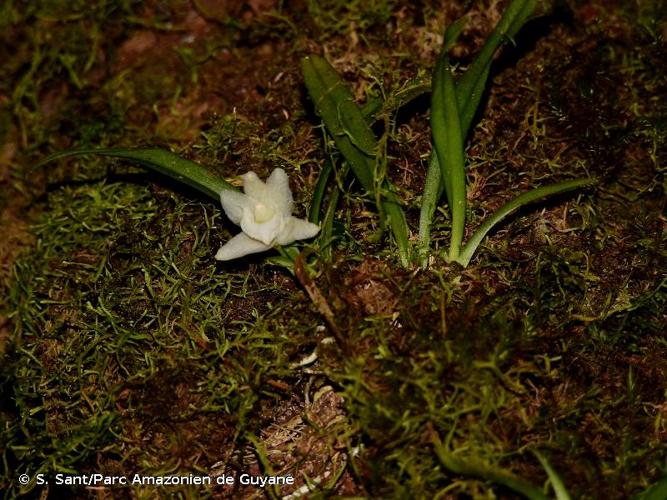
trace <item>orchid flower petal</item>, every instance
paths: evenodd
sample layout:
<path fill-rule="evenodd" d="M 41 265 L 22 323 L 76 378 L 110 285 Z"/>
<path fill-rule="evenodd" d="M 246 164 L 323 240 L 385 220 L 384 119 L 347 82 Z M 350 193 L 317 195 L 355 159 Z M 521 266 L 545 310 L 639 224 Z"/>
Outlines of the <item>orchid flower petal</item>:
<path fill-rule="evenodd" d="M 223 209 L 228 218 L 235 224 L 240 225 L 244 211 L 244 209 L 251 210 L 251 200 L 245 195 L 241 193 L 227 189 L 223 189 L 220 193 L 220 198 Z"/>
<path fill-rule="evenodd" d="M 250 171 L 241 176 L 243 180 L 243 187 L 245 194 L 254 200 L 264 202 L 273 197 L 270 192 L 270 190 L 264 181 L 259 178 L 255 172 Z"/>
<path fill-rule="evenodd" d="M 293 197 L 289 185 L 289 180 L 287 175 L 283 169 L 277 168 L 273 170 L 266 182 L 267 187 L 269 188 L 274 197 L 276 209 L 286 216 L 292 215 L 293 209 Z"/>
<path fill-rule="evenodd" d="M 272 248 L 258 240 L 254 240 L 244 233 L 239 233 L 224 244 L 218 251 L 215 257 L 218 260 L 225 261 L 235 259 L 250 254 L 261 252 Z"/>
<path fill-rule="evenodd" d="M 278 244 L 285 245 L 297 240 L 312 238 L 318 233 L 320 229 L 317 225 L 305 220 L 290 216 L 285 226 L 285 230 L 281 232 L 276 241 Z"/>

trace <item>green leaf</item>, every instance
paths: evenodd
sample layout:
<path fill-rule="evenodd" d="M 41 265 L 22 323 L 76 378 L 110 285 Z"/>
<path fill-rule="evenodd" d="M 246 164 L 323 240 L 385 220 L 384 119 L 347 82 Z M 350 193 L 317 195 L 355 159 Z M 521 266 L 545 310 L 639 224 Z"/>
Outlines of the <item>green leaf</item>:
<path fill-rule="evenodd" d="M 455 474 L 474 477 L 487 481 L 502 485 L 522 495 L 531 500 L 547 500 L 547 498 L 538 487 L 506 470 L 481 463 L 475 460 L 463 460 L 457 457 L 442 444 L 439 439 L 435 439 L 434 442 L 435 451 L 442 465 L 449 471 Z"/>
<path fill-rule="evenodd" d="M 364 189 L 372 195 L 386 215 L 397 245 L 402 263 L 407 266 L 409 262 L 408 223 L 392 185 L 385 180 L 380 186 L 376 184 L 375 174 L 379 145 L 361 109 L 354 101 L 351 91 L 332 66 L 323 58 L 316 56 L 310 56 L 302 59 L 302 68 L 307 89 L 318 113 L 341 153 Z"/>
<path fill-rule="evenodd" d="M 441 168 L 436 151 L 435 145 L 430 157 L 420 213 L 419 246 L 420 258 L 423 268 L 427 265 L 430 242 L 430 229 L 437 205 L 442 196 L 443 190 L 447 190 L 448 180 L 443 178 Z M 464 100 L 459 95 L 467 89 L 455 88 L 457 99 L 461 136 L 464 141 L 468 133 L 483 93 L 486 80 L 486 76 L 480 84 L 481 90 L 475 86 L 468 89 L 473 95 L 466 95 Z M 443 57 L 443 54 L 451 48 L 464 28 L 467 17 L 463 16 L 448 27 L 445 32 L 443 45 L 439 59 Z M 448 194 L 448 204 L 451 199 Z M 438 185 L 434 184 L 437 180 Z"/>
<path fill-rule="evenodd" d="M 490 64 L 483 71 L 479 80 L 477 80 L 475 85 L 468 88 L 463 88 L 457 85 L 457 98 L 459 102 L 459 110 L 461 123 L 462 135 L 465 138 L 469 132 L 483 96 L 490 71 Z"/>
<path fill-rule="evenodd" d="M 553 489 L 556 495 L 556 500 L 571 500 L 571 497 L 562 479 L 558 474 L 551 466 L 545 457 L 537 451 L 532 451 L 536 456 L 547 473 Z"/>
<path fill-rule="evenodd" d="M 92 155 L 100 155 L 128 160 L 189 186 L 219 202 L 219 193 L 224 189 L 236 189 L 221 177 L 213 173 L 209 169 L 190 160 L 185 159 L 169 151 L 157 148 L 143 149 L 106 148 L 104 149 L 82 149 L 61 151 L 53 154 L 36 164 L 34 168 L 40 167 L 48 163 L 59 159 L 77 156 Z"/>
<path fill-rule="evenodd" d="M 440 51 L 449 51 L 453 46 L 462 32 L 465 27 L 465 24 L 468 16 L 464 15 L 449 25 L 445 31 L 443 41 L 443 45 Z"/>
<path fill-rule="evenodd" d="M 579 179 L 554 184 L 537 188 L 522 194 L 505 204 L 484 221 L 483 223 L 473 235 L 464 247 L 456 261 L 464 267 L 468 265 L 474 253 L 481 242 L 486 235 L 495 225 L 499 223 L 509 215 L 525 205 L 529 204 L 555 194 L 559 194 L 595 184 L 596 179 Z"/>
<path fill-rule="evenodd" d="M 319 253 L 325 260 L 330 260 L 332 253 L 332 244 L 334 239 L 333 230 L 336 210 L 341 191 L 337 183 L 333 187 L 328 197 L 328 205 L 321 226 L 321 230 L 318 237 Z M 349 171 L 349 164 L 344 163 L 340 172 L 340 178 L 344 180 Z M 333 161 L 329 159 L 330 164 L 333 166 Z"/>
<path fill-rule="evenodd" d="M 346 129 L 340 121 L 339 108 L 340 103 L 346 101 L 353 102 L 353 95 L 330 64 L 321 57 L 311 56 L 302 59 L 302 68 L 307 89 L 318 114 L 333 137 L 337 147 L 341 153 L 349 163 L 355 175 L 364 189 L 370 193 L 375 193 L 373 174 L 375 158 L 360 150 L 353 142 L 351 137 L 357 137 L 356 142 L 367 144 L 375 139 L 368 124 L 363 131 L 358 120 L 350 119 L 350 122 L 357 122 L 357 129 Z"/>
<path fill-rule="evenodd" d="M 486 41 L 476 58 L 458 82 L 457 88 L 459 92 L 458 98 L 460 109 L 466 110 L 466 118 L 471 113 L 470 120 L 474 117 L 486 84 L 490 66 L 496 51 L 503 42 L 510 38 L 514 37 L 533 12 L 538 2 L 537 0 L 512 0 L 504 12 L 500 20 Z"/>
<path fill-rule="evenodd" d="M 419 257 L 421 264 L 424 268 L 428 265 L 428 261 L 430 242 L 430 235 L 433 218 L 436 210 L 438 200 L 440 199 L 442 194 L 441 187 L 441 171 L 436 154 L 431 154 L 427 171 L 425 185 L 422 197 L 419 226 Z"/>
<path fill-rule="evenodd" d="M 335 186 L 330 195 L 328 201 L 327 211 L 326 211 L 322 225 L 320 234 L 318 238 L 319 242 L 320 253 L 325 260 L 329 260 L 332 255 L 332 243 L 334 239 L 333 232 L 335 213 L 340 194 L 339 186 Z"/>
<path fill-rule="evenodd" d="M 434 147 L 441 170 L 444 187 L 452 217 L 452 227 L 449 254 L 450 260 L 457 260 L 464 234 L 465 224 L 466 196 L 466 183 L 462 133 L 455 85 L 449 62 L 448 51 L 443 47 L 433 72 L 431 110 L 431 124 Z M 451 37 L 449 27 L 445 34 L 445 40 Z"/>
<path fill-rule="evenodd" d="M 327 158 L 318 176 L 314 190 L 311 204 L 309 212 L 309 221 L 315 224 L 319 224 L 320 220 L 320 214 L 322 201 L 326 190 L 326 187 L 333 171 L 333 162 L 331 158 Z"/>
<path fill-rule="evenodd" d="M 486 87 L 492 61 L 496 51 L 505 40 L 513 38 L 516 34 L 535 11 L 538 0 L 513 0 L 504 12 L 502 17 L 480 52 L 468 69 L 456 84 L 455 88 L 457 101 L 461 135 L 463 139 L 468 135 Z M 451 207 L 451 196 L 448 185 L 449 179 L 433 172 L 437 168 L 442 168 L 435 157 L 438 147 L 434 145 L 427 173 L 427 188 L 429 179 L 441 178 L 442 185 L 438 191 L 431 189 L 424 191 L 420 216 L 420 252 L 422 256 L 422 264 L 425 264 L 425 257 L 428 253 L 430 242 L 430 227 L 438 201 L 441 197 L 443 189 L 448 192 L 447 197 Z M 464 16 L 448 27 L 444 39 L 441 55 L 452 47 L 462 30 L 466 20 Z M 450 246 L 450 258 L 456 249 Z M 448 169 L 444 166 L 443 171 Z"/>
<path fill-rule="evenodd" d="M 660 480 L 639 494 L 636 498 L 638 500 L 664 500 L 667 496 L 667 477 L 665 477 Z"/>

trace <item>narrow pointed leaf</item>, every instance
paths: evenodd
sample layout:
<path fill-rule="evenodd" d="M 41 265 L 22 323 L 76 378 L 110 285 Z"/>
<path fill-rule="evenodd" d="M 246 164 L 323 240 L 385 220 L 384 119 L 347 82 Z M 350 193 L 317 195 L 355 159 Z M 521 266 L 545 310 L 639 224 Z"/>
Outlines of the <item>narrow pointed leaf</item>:
<path fill-rule="evenodd" d="M 331 158 L 327 158 L 324 163 L 322 168 L 318 176 L 314 190 L 311 205 L 309 211 L 309 221 L 319 225 L 321 213 L 320 215 L 322 201 L 326 190 L 326 187 L 333 171 L 333 162 Z"/>
<path fill-rule="evenodd" d="M 427 171 L 425 185 L 422 197 L 421 204 L 419 227 L 419 256 L 422 267 L 426 267 L 428 263 L 428 258 L 430 243 L 431 228 L 438 201 L 442 194 L 441 172 L 437 157 L 433 152 L 429 160 L 429 165 Z"/>
<path fill-rule="evenodd" d="M 321 227 L 321 232 L 319 238 L 319 244 L 320 254 L 327 260 L 331 259 L 332 253 L 331 245 L 334 239 L 333 232 L 333 227 L 335 216 L 335 214 L 340 194 L 339 186 L 335 186 L 328 199 L 328 205 Z"/>
<path fill-rule="evenodd" d="M 77 156 L 92 155 L 98 155 L 112 157 L 130 161 L 189 186 L 217 201 L 219 200 L 219 193 L 224 189 L 236 189 L 221 177 L 205 167 L 194 162 L 183 158 L 169 151 L 157 148 L 143 149 L 106 148 L 104 149 L 82 149 L 61 151 L 53 154 L 38 163 L 35 168 L 40 167 L 48 163 L 59 159 Z"/>
<path fill-rule="evenodd" d="M 334 240 L 333 228 L 336 210 L 341 191 L 337 183 L 335 183 L 327 198 L 327 207 L 322 221 L 320 233 L 318 237 L 319 253 L 325 260 L 330 260 L 332 253 L 332 244 Z M 340 179 L 345 179 L 349 171 L 349 163 L 344 163 L 341 168 L 340 175 Z M 330 158 L 328 161 L 333 162 Z"/>
<path fill-rule="evenodd" d="M 506 470 L 481 463 L 475 460 L 464 460 L 457 457 L 442 444 L 437 439 L 434 443 L 436 453 L 441 463 L 446 469 L 452 473 L 460 475 L 473 477 L 505 486 L 531 500 L 547 500 L 546 496 L 538 487 Z"/>
<path fill-rule="evenodd" d="M 457 85 L 457 98 L 459 101 L 459 109 L 462 133 L 464 138 L 468 135 L 486 87 L 487 82 L 490 69 L 490 64 L 483 71 L 480 78 L 476 81 L 475 85 L 468 88 L 462 88 Z"/>
<path fill-rule="evenodd" d="M 340 103 L 347 102 L 353 103 L 353 96 L 351 92 L 336 72 L 327 61 L 320 57 L 312 56 L 302 59 L 302 66 L 306 87 L 317 112 L 332 136 L 337 147 L 341 153 L 349 163 L 355 175 L 365 190 L 371 193 L 375 192 L 373 180 L 374 157 L 357 147 L 352 140 L 356 136 L 356 142 L 365 144 L 369 149 L 369 141 L 374 140 L 372 132 L 366 123 L 367 130 L 354 130 L 346 129 L 340 120 Z M 359 110 L 363 122 L 363 116 Z"/>
<path fill-rule="evenodd" d="M 525 23 L 535 11 L 538 0 L 513 0 L 508 7 L 480 53 L 456 84 L 456 95 L 460 120 L 461 135 L 463 139 L 468 135 L 486 87 L 494 54 L 503 42 L 514 37 Z M 441 186 L 434 201 L 430 198 L 436 196 L 435 190 L 424 191 L 423 202 L 420 217 L 420 249 L 422 253 L 427 252 L 430 244 L 430 223 L 435 213 L 437 202 L 441 197 L 443 190 L 448 191 L 447 178 L 441 177 Z M 464 25 L 465 16 L 448 27 L 443 45 L 443 50 L 448 50 L 454 44 Z M 427 180 L 437 177 L 431 170 L 435 168 L 440 168 L 435 152 L 432 152 L 427 174 Z M 451 202 L 449 194 L 447 200 Z"/>
<path fill-rule="evenodd" d="M 465 24 L 467 20 L 467 15 L 464 15 L 449 25 L 446 30 L 444 36 L 443 41 L 443 45 L 441 50 L 445 51 L 449 51 L 454 45 L 465 27 Z"/>
<path fill-rule="evenodd" d="M 474 116 L 477 106 L 468 107 L 468 102 L 482 95 L 488 76 L 490 66 L 496 51 L 503 42 L 509 38 L 514 37 L 519 30 L 534 11 L 539 0 L 512 0 L 504 12 L 500 20 L 475 59 L 459 81 L 457 87 L 460 92 L 458 97 L 461 110 L 465 109 Z M 477 98 L 477 105 L 480 99 Z"/>
<path fill-rule="evenodd" d="M 408 238 L 409 232 L 405 216 L 392 186 L 386 180 L 382 186 L 376 186 L 375 177 L 376 158 L 379 146 L 366 118 L 361 109 L 354 101 L 351 91 L 332 66 L 323 58 L 316 56 L 303 58 L 302 65 L 305 83 L 316 110 L 335 142 L 337 147 L 350 166 L 353 172 L 365 190 L 381 201 L 381 208 L 388 218 L 399 252 L 403 266 L 409 263 L 409 247 Z M 381 187 L 382 196 L 377 192 Z"/>
<path fill-rule="evenodd" d="M 443 47 L 433 72 L 433 85 L 431 107 L 431 124 L 434 147 L 441 170 L 445 190 L 452 217 L 452 226 L 449 257 L 453 261 L 458 257 L 464 233 L 466 202 L 466 186 L 463 144 L 463 139 L 455 86 L 453 76 L 451 72 L 447 50 Z M 446 40 L 448 36 L 449 28 L 444 36 Z"/>
<path fill-rule="evenodd" d="M 486 219 L 465 245 L 460 255 L 456 261 L 464 267 L 468 265 L 475 251 L 483 239 L 490 230 L 509 215 L 524 206 L 552 195 L 570 191 L 595 184 L 595 179 L 579 179 L 554 184 L 534 189 L 520 195 L 504 205 Z"/>
<path fill-rule="evenodd" d="M 448 166 L 441 167 L 437 153 L 437 148 L 434 144 L 429 160 L 420 213 L 419 243 L 419 251 L 422 266 L 426 266 L 430 244 L 430 230 L 438 202 L 441 198 L 444 191 L 448 190 L 449 178 L 442 175 L 443 170 Z M 478 98 L 469 100 L 461 100 L 458 95 L 461 91 L 455 87 L 458 108 L 460 132 L 463 140 L 467 134 L 473 119 L 475 112 L 463 108 L 474 105 L 475 109 L 481 98 L 481 92 Z M 463 16 L 446 28 L 439 61 L 443 58 L 446 53 L 455 43 L 464 28 L 467 17 Z M 451 208 L 451 194 L 447 193 L 448 202 Z M 440 134 L 445 133 L 444 130 L 439 130 Z"/>
<path fill-rule="evenodd" d="M 541 453 L 535 451 L 533 452 L 547 473 L 553 489 L 556 496 L 556 500 L 571 500 L 571 497 L 562 479 L 554 469 L 553 469 L 548 461 Z"/>

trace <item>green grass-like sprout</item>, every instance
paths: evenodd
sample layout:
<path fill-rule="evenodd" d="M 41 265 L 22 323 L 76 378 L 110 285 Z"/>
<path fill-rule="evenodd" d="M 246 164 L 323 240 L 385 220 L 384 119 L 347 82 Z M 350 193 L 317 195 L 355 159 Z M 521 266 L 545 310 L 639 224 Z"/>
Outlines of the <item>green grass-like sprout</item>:
<path fill-rule="evenodd" d="M 316 110 L 330 133 L 337 147 L 363 188 L 374 198 L 383 219 L 386 214 L 386 223 L 391 229 L 397 245 L 401 262 L 406 267 L 409 263 L 409 231 L 404 213 L 392 185 L 385 179 L 379 179 L 377 174 L 380 157 L 380 146 L 368 122 L 373 109 L 366 113 L 354 102 L 352 92 L 335 70 L 323 57 L 311 56 L 301 60 L 305 83 Z"/>
<path fill-rule="evenodd" d="M 520 195 L 505 204 L 488 218 L 464 244 L 467 188 L 465 166 L 464 143 L 472 125 L 486 87 L 494 55 L 505 41 L 512 40 L 523 26 L 534 14 L 540 1 L 536 0 L 512 0 L 477 56 L 462 76 L 456 81 L 447 55 L 465 26 L 465 17 L 454 22 L 446 29 L 442 48 L 432 75 L 431 90 L 431 125 L 433 137 L 433 150 L 430 157 L 422 199 L 419 228 L 418 256 L 423 266 L 427 265 L 430 252 L 430 231 L 439 200 L 445 193 L 452 221 L 450 242 L 447 259 L 466 267 L 484 238 L 494 227 L 512 213 L 526 205 L 552 195 L 559 194 L 594 184 L 595 179 L 575 179 L 536 188 Z M 340 152 L 362 186 L 375 200 L 382 220 L 386 214 L 397 245 L 402 264 L 407 265 L 410 252 L 408 241 L 409 232 L 403 211 L 391 185 L 377 173 L 381 158 L 379 143 L 370 127 L 380 112 L 395 109 L 428 90 L 424 82 L 416 80 L 410 82 L 387 103 L 376 97 L 360 108 L 354 101 L 351 91 L 329 63 L 320 56 L 310 56 L 301 60 L 306 87 L 318 113 Z M 320 174 L 315 195 L 318 207 L 331 172 L 331 165 L 328 161 Z M 312 217 L 319 217 L 319 210 L 314 210 Z"/>
<path fill-rule="evenodd" d="M 463 246 L 465 228 L 467 192 L 465 178 L 464 141 L 480 103 L 488 78 L 493 57 L 504 40 L 511 40 L 535 11 L 538 0 L 513 0 L 504 12 L 502 17 L 468 70 L 455 82 L 448 55 L 449 50 L 455 42 L 463 27 L 463 18 L 449 26 L 445 32 L 443 46 L 433 72 L 431 106 L 431 122 L 434 150 L 430 160 L 423 194 L 420 221 L 420 244 L 419 253 L 424 267 L 428 261 L 430 241 L 430 229 L 439 197 L 445 192 L 452 221 L 448 260 L 466 267 L 486 234 L 507 216 L 522 207 L 551 195 L 558 194 L 593 184 L 595 179 L 576 179 L 537 188 L 520 195 L 501 207 L 483 223 Z"/>
<path fill-rule="evenodd" d="M 61 151 L 52 154 L 36 164 L 34 168 L 40 167 L 50 162 L 64 158 L 89 155 L 98 155 L 112 157 L 127 160 L 186 185 L 219 202 L 220 190 L 227 189 L 237 190 L 231 184 L 205 167 L 197 163 L 179 156 L 167 150 L 156 148 L 137 149 L 119 148 L 79 149 Z"/>

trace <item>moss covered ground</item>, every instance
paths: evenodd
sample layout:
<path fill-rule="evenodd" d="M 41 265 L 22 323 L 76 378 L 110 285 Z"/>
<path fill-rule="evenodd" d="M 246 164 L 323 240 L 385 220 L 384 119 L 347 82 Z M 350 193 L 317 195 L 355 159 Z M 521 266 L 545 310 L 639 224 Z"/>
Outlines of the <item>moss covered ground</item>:
<path fill-rule="evenodd" d="M 494 64 L 491 83 L 467 148 L 470 228 L 518 192 L 543 183 L 590 175 L 599 178 L 598 187 L 525 209 L 490 236 L 466 270 L 443 259 L 450 224 L 444 211 L 437 216 L 433 236 L 436 248 L 429 269 L 402 268 L 389 237 L 377 238 L 378 215 L 350 177 L 338 180 L 347 189 L 338 206 L 331 257 L 311 253 L 307 283 L 259 255 L 225 264 L 213 260 L 218 247 L 237 231 L 215 203 L 125 163 L 90 156 L 34 169 L 34 164 L 49 153 L 72 147 L 157 146 L 171 149 L 231 179 L 251 169 L 264 177 L 277 166 L 289 173 L 299 216 L 306 214 L 317 176 L 329 154 L 300 73 L 300 57 L 323 53 L 352 86 L 360 104 L 376 96 L 391 97 L 410 78 L 427 78 L 439 50 L 444 26 L 468 10 L 471 18 L 452 57 L 464 67 L 498 18 L 504 3 L 495 0 L 420 2 L 389 0 L 113 1 L 7 0 L 0 3 L 0 438 L 0 487 L 6 497 L 75 498 L 273 498 L 314 489 L 307 497 L 437 498 L 517 498 L 489 474 L 456 473 L 437 454 L 433 443 L 444 442 L 458 459 L 508 471 L 549 491 L 547 473 L 531 450 L 541 451 L 575 498 L 631 498 L 667 475 L 667 263 L 665 252 L 665 181 L 667 118 L 667 16 L 660 0 L 567 0 L 530 24 Z M 427 95 L 384 120 L 389 156 L 388 173 L 396 183 L 415 234 L 430 142 Z M 36 474 L 238 475 L 242 473 L 294 475 L 295 486 L 258 488 L 239 484 L 210 488 L 189 486 L 92 488 L 35 483 Z M 17 480 L 22 473 L 32 478 L 25 486 Z M 333 315 L 320 315 L 324 303 Z"/>

